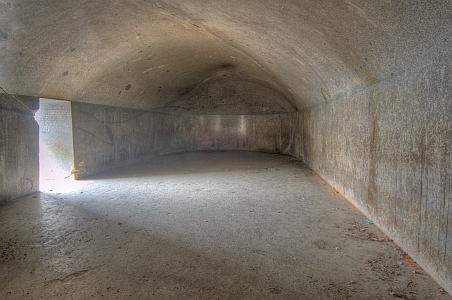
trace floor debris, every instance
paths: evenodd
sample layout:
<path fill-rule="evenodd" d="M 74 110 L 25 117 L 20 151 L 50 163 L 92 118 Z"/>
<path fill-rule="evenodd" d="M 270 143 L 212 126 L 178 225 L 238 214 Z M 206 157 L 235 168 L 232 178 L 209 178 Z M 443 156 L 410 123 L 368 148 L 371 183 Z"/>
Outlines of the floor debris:
<path fill-rule="evenodd" d="M 92 177 L 82 190 L 61 193 L 61 200 L 52 193 L 41 193 L 12 201 L 0 206 L 0 299 L 264 299 L 415 299 L 452 299 L 449 295 L 391 240 L 375 226 L 367 226 L 365 217 L 339 195 L 332 196 L 331 188 L 302 163 L 295 160 L 288 162 L 286 157 L 272 154 L 241 152 L 199 152 L 165 156 Z M 279 172 L 264 172 L 269 164 Z M 288 180 L 295 174 L 301 180 Z M 201 189 L 193 193 L 193 186 Z M 165 183 L 157 186 L 158 179 Z"/>

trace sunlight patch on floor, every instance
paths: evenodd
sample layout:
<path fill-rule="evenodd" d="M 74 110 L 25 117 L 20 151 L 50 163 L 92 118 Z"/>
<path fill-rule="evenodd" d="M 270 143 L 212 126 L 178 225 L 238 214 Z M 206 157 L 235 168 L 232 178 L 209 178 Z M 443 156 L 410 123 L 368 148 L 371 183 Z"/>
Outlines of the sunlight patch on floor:
<path fill-rule="evenodd" d="M 55 160 L 53 155 L 44 142 L 40 142 L 40 191 L 43 192 L 61 192 L 61 193 L 73 191 L 82 188 L 90 183 L 90 181 L 78 181 L 74 180 L 74 175 L 67 171 Z"/>

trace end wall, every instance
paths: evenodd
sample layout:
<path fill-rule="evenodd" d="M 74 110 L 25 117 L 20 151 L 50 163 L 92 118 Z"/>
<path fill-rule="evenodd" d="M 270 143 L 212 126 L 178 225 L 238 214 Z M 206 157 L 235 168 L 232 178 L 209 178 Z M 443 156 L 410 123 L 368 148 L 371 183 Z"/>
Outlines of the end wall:
<path fill-rule="evenodd" d="M 12 199 L 35 192 L 39 190 L 39 128 L 37 123 L 34 118 L 34 112 L 39 109 L 39 99 L 31 97 L 19 96 L 11 96 L 4 94 L 0 94 L 0 202 Z"/>
<path fill-rule="evenodd" d="M 256 151 L 280 153 L 290 153 L 294 152 L 295 131 L 298 121 L 296 113 L 259 115 L 200 115 L 157 113 L 154 112 L 72 102 L 74 149 L 74 160 L 77 179 L 92 175 L 158 155 L 188 151 L 237 150 Z"/>
<path fill-rule="evenodd" d="M 157 154 L 162 154 L 187 151 L 206 151 L 214 150 L 231 151 L 235 150 L 256 151 L 278 153 L 293 153 L 295 136 L 294 132 L 297 127 L 297 113 L 284 113 L 282 114 L 238 115 L 213 115 L 167 114 L 154 114 L 155 121 L 154 149 Z"/>

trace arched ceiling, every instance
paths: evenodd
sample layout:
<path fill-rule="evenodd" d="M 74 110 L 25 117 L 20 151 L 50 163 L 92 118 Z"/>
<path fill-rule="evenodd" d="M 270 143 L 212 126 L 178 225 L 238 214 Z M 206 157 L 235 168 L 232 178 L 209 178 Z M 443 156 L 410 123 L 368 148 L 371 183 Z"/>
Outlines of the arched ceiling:
<path fill-rule="evenodd" d="M 0 86 L 9 93 L 142 109 L 205 113 L 240 113 L 289 112 L 319 104 L 350 93 L 353 89 L 377 84 L 402 72 L 408 72 L 438 56 L 448 53 L 452 44 L 452 1 L 338 0 L 233 0 L 227 1 L 183 0 L 99 0 L 95 1 L 49 0 L 0 0 Z"/>

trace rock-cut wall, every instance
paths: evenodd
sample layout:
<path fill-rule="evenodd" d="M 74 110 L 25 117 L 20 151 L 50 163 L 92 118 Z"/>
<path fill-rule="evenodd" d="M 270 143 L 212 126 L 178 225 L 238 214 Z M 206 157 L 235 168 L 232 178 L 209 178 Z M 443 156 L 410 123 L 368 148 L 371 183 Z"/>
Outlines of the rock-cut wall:
<path fill-rule="evenodd" d="M 294 151 L 295 131 L 298 122 L 296 113 L 245 115 L 212 115 L 178 114 L 161 113 L 123 108 L 72 102 L 75 177 L 78 179 L 99 173 L 158 155 L 188 151 L 242 150 L 281 153 L 290 153 Z"/>
<path fill-rule="evenodd" d="M 37 123 L 34 118 L 34 112 L 38 110 L 39 106 L 39 101 L 37 98 L 13 95 L 0 94 L 0 202 L 12 199 L 35 192 L 39 190 L 39 128 Z"/>
<path fill-rule="evenodd" d="M 356 91 L 341 99 L 336 99 L 299 112 L 299 143 L 294 154 L 303 160 L 355 205 L 407 251 L 426 270 L 452 295 L 452 109 L 452 69 L 450 56 L 411 72 L 403 73 L 387 81 Z"/>

